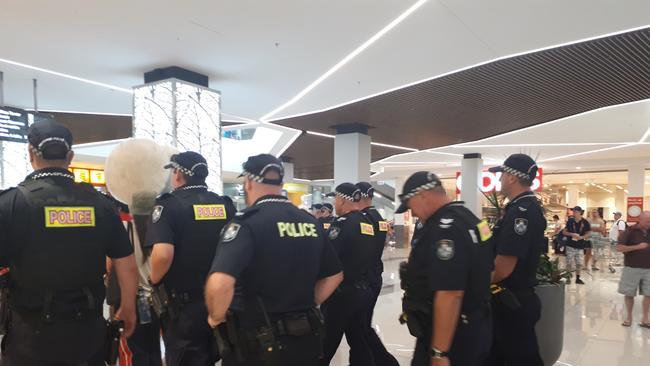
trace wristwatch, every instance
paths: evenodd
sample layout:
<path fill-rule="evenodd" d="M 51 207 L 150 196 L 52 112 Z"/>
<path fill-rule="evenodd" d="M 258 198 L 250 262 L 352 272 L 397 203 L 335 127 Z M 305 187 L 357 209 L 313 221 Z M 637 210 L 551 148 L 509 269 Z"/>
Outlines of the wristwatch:
<path fill-rule="evenodd" d="M 450 355 L 449 354 L 448 352 L 444 352 L 433 347 L 431 349 L 431 357 L 434 358 L 439 359 L 446 358 Z"/>

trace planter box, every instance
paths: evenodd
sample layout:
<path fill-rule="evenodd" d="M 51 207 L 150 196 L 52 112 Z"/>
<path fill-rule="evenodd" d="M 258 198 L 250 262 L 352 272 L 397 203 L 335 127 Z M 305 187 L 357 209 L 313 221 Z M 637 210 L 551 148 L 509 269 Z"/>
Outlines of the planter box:
<path fill-rule="evenodd" d="M 541 301 L 541 318 L 536 326 L 536 330 L 540 352 L 543 361 L 546 366 L 553 366 L 562 353 L 563 346 L 565 303 L 565 284 L 558 285 L 540 285 L 535 288 L 535 292 L 539 297 Z"/>

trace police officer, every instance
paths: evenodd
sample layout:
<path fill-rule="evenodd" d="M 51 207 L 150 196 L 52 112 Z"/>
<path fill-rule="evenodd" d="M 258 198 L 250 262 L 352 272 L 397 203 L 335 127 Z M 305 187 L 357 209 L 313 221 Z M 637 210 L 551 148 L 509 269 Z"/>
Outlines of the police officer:
<path fill-rule="evenodd" d="M 369 332 L 368 321 L 373 298 L 373 293 L 370 286 L 370 281 L 375 263 L 374 257 L 375 253 L 376 234 L 372 221 L 361 213 L 357 206 L 361 198 L 361 191 L 353 183 L 342 183 L 336 187 L 335 192 L 329 195 L 334 195 L 336 212 L 340 215 L 332 224 L 328 232 L 328 237 L 337 252 L 342 263 L 345 276 L 343 282 L 337 291 L 325 305 L 326 330 L 325 356 L 321 365 L 328 365 L 336 352 L 344 332 L 354 358 L 350 360 L 351 365 L 375 365 L 374 358 L 369 343 Z"/>
<path fill-rule="evenodd" d="M 328 230 L 331 225 L 332 222 L 337 218 L 333 216 L 334 207 L 329 203 L 325 203 L 321 205 L 320 214 L 321 215 L 317 219 L 322 223 L 324 230 Z"/>
<path fill-rule="evenodd" d="M 106 357 L 107 324 L 103 317 L 103 304 L 105 297 L 104 277 L 107 256 L 111 258 L 120 281 L 122 305 L 117 314 L 125 323 L 125 334 L 130 337 L 135 325 L 136 268 L 132 248 L 125 230 L 111 203 L 88 184 L 77 184 L 68 169 L 74 155 L 71 149 L 73 138 L 69 130 L 59 123 L 50 121 L 33 124 L 28 131 L 30 161 L 34 170 L 18 187 L 4 191 L 0 197 L 0 260 L 9 267 L 12 280 L 10 291 L 11 320 L 5 337 L 2 358 L 2 365 L 103 365 Z"/>
<path fill-rule="evenodd" d="M 341 264 L 319 223 L 315 218 L 294 206 L 287 198 L 281 195 L 284 172 L 281 161 L 268 153 L 250 157 L 243 166 L 244 187 L 248 208 L 238 214 L 222 232 L 206 287 L 206 301 L 208 305 L 210 325 L 217 327 L 219 344 L 224 366 L 237 365 L 249 365 L 306 366 L 317 365 L 322 352 L 323 327 L 321 314 L 315 307 L 329 297 L 342 280 Z"/>
<path fill-rule="evenodd" d="M 421 225 L 414 235 L 408 263 L 402 265 L 401 276 L 404 293 L 402 322 L 406 322 L 412 335 L 417 339 L 412 365 L 419 366 L 461 365 L 466 366 L 480 365 L 487 356 L 490 348 L 490 275 L 493 267 L 491 247 L 488 240 L 491 234 L 487 223 L 481 221 L 460 202 L 451 202 L 437 176 L 430 172 L 420 171 L 408 178 L 399 197 L 402 203 L 395 213 L 401 213 L 409 209 L 420 219 Z"/>
<path fill-rule="evenodd" d="M 320 218 L 322 214 L 321 210 L 323 206 L 322 204 L 316 203 L 311 206 L 311 212 L 314 217 L 318 219 Z"/>
<path fill-rule="evenodd" d="M 158 198 L 152 214 L 152 219 L 146 235 L 146 247 L 151 247 L 151 283 L 157 287 L 154 296 L 164 290 L 163 295 L 171 299 L 166 313 L 161 318 L 167 365 L 214 365 L 218 358 L 214 350 L 214 338 L 211 330 L 206 321 L 207 313 L 204 303 L 203 286 L 216 250 L 216 243 L 212 240 L 235 215 L 236 209 L 229 198 L 220 196 L 208 190 L 205 180 L 208 175 L 208 166 L 204 157 L 195 152 L 189 151 L 173 155 L 165 168 L 172 170 L 171 181 L 174 191 Z"/>
<path fill-rule="evenodd" d="M 532 158 L 524 154 L 514 154 L 507 158 L 503 165 L 489 169 L 493 172 L 501 172 L 501 191 L 510 201 L 505 210 L 505 216 L 495 225 L 493 238 L 496 248 L 495 270 L 493 274 L 492 283 L 497 284 L 493 292 L 494 341 L 490 356 L 485 365 L 504 365 L 513 366 L 518 365 L 535 366 L 542 365 L 534 326 L 541 317 L 541 303 L 534 290 L 536 283 L 536 272 L 540 256 L 546 247 L 545 231 L 546 223 L 541 206 L 531 188 L 537 172 L 537 165 Z"/>

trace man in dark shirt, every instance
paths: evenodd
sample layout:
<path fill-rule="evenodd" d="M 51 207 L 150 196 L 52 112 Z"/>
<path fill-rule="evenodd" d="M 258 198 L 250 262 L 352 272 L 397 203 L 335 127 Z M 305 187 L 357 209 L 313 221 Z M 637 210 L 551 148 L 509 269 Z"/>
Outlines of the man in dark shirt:
<path fill-rule="evenodd" d="M 587 247 L 587 243 L 590 236 L 591 228 L 590 223 L 585 219 L 583 217 L 584 210 L 579 206 L 575 206 L 573 209 L 573 216 L 568 220 L 563 233 L 564 236 L 568 237 L 566 241 L 566 256 L 567 270 L 575 270 L 576 274 L 576 284 L 583 285 L 584 283 L 581 279 L 581 269 L 584 262 L 584 252 Z"/>
<path fill-rule="evenodd" d="M 494 366 L 503 365 L 542 366 L 535 329 L 535 325 L 541 316 L 541 303 L 533 288 L 537 284 L 536 273 L 540 256 L 547 246 L 545 237 L 546 223 L 541 206 L 531 188 L 538 170 L 535 161 L 526 154 L 514 154 L 507 158 L 503 165 L 489 169 L 493 172 L 501 172 L 502 192 L 509 200 L 504 217 L 495 225 L 493 237 L 496 248 L 495 270 L 492 276 L 492 283 L 497 285 L 492 301 L 494 324 L 494 334 L 492 350 L 486 365 Z"/>
<path fill-rule="evenodd" d="M 317 365 L 322 347 L 323 328 L 319 318 L 316 325 L 314 315 L 320 314 L 314 305 L 320 305 L 333 293 L 342 280 L 341 265 L 320 224 L 315 218 L 294 206 L 287 198 L 281 195 L 284 170 L 280 160 L 268 153 L 249 157 L 243 168 L 244 186 L 248 208 L 237 214 L 231 223 L 222 231 L 205 289 L 210 324 L 220 330 L 227 329 L 228 340 L 238 339 L 242 342 L 231 346 L 234 350 L 228 354 L 221 349 L 224 366 L 237 365 L 261 366 L 265 365 L 310 366 Z"/>
<path fill-rule="evenodd" d="M 618 292 L 625 296 L 625 301 L 627 313 L 625 320 L 622 325 L 627 327 L 632 325 L 632 315 L 634 303 L 634 298 L 638 292 L 644 297 L 643 302 L 643 317 L 640 326 L 646 328 L 650 328 L 650 219 L 650 211 L 644 211 L 640 217 L 640 221 L 620 235 L 617 247 L 618 251 L 624 253 L 625 259 L 624 267 L 619 284 Z"/>

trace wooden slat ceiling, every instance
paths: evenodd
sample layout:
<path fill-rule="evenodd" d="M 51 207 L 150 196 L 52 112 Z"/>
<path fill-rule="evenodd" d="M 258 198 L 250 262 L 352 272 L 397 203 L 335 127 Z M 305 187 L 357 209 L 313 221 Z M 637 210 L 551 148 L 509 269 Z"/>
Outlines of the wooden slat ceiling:
<path fill-rule="evenodd" d="M 650 98 L 650 27 L 640 30 L 500 60 L 319 113 L 273 121 L 279 124 L 299 129 L 333 134 L 332 125 L 355 122 L 371 126 L 369 133 L 374 141 L 420 149 L 425 149 L 476 140 L 608 106 Z M 297 177 L 309 179 L 333 177 L 332 140 L 303 134 L 284 155 L 293 159 Z M 373 159 L 401 152 L 385 148 L 379 153 L 373 146 Z"/>

